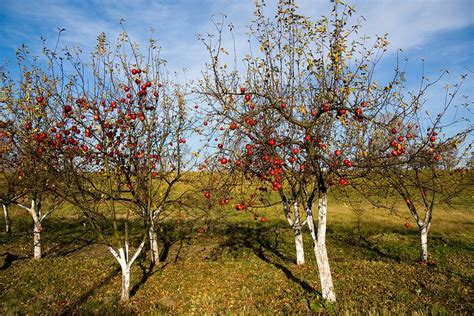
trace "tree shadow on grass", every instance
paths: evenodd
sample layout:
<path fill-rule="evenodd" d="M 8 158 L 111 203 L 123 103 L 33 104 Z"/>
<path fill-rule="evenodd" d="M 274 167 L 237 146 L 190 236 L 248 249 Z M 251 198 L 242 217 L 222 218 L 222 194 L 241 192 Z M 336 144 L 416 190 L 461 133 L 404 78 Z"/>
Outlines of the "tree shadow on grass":
<path fill-rule="evenodd" d="M 0 271 L 8 269 L 12 264 L 15 261 L 27 259 L 27 257 L 22 257 L 15 254 L 12 254 L 8 252 L 6 252 L 1 254 L 0 253 L 0 257 L 3 257 L 3 264 L 4 265 L 0 266 Z"/>
<path fill-rule="evenodd" d="M 234 256 L 238 256 L 241 251 L 246 249 L 252 251 L 259 259 L 283 272 L 288 280 L 300 286 L 310 297 L 316 295 L 321 297 L 321 293 L 305 281 L 297 278 L 287 266 L 289 264 L 295 264 L 294 260 L 289 258 L 289 256 L 281 252 L 279 248 L 280 240 L 280 235 L 273 226 L 256 227 L 238 225 L 231 225 L 225 230 L 221 232 L 225 239 L 217 248 L 211 257 L 216 260 L 218 257 L 222 256 L 225 251 L 230 251 Z"/>
<path fill-rule="evenodd" d="M 93 287 L 89 290 L 82 294 L 74 303 L 70 305 L 59 314 L 61 315 L 70 315 L 72 314 L 92 296 L 102 287 L 109 283 L 116 275 L 120 273 L 120 269 L 121 268 L 117 267 L 112 271 L 104 278 L 100 281 Z"/>
<path fill-rule="evenodd" d="M 379 260 L 386 261 L 391 261 L 399 263 L 403 261 L 403 259 L 401 255 L 395 251 L 389 251 L 389 249 L 385 249 L 379 244 L 375 243 L 369 239 L 365 236 L 360 236 L 354 237 L 338 235 L 334 235 L 329 238 L 335 241 L 342 243 L 351 247 L 360 249 L 362 254 L 365 259 Z"/>
<path fill-rule="evenodd" d="M 190 231 L 180 229 L 176 229 L 176 226 L 169 223 L 160 223 L 158 238 L 161 248 L 159 256 L 159 262 L 155 263 L 146 260 L 146 250 L 143 254 L 137 264 L 141 270 L 142 274 L 140 281 L 133 286 L 131 290 L 130 296 L 135 295 L 140 288 L 144 285 L 151 276 L 158 272 L 161 272 L 171 261 L 168 260 L 172 247 L 177 245 L 173 261 L 177 262 L 181 256 L 184 242 L 190 239 Z M 159 268 L 155 268 L 157 264 L 160 264 Z"/>

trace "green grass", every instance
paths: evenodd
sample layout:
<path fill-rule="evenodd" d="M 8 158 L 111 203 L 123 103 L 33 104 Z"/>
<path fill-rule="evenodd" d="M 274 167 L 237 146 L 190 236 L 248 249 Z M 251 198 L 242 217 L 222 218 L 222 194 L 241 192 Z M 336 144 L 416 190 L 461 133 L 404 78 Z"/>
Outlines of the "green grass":
<path fill-rule="evenodd" d="M 224 313 L 267 314 L 329 312 L 344 312 L 352 314 L 356 312 L 446 314 L 460 313 L 471 314 L 474 310 L 473 270 L 474 254 L 474 216 L 469 206 L 448 210 L 435 210 L 429 243 L 430 258 L 435 261 L 426 266 L 417 264 L 419 235 L 416 228 L 405 229 L 404 224 L 409 215 L 403 207 L 396 215 L 367 207 L 360 218 L 345 205 L 330 204 L 328 216 L 328 249 L 338 302 L 333 306 L 325 305 L 319 298 L 319 280 L 308 232 L 305 232 L 306 265 L 297 267 L 293 262 L 294 246 L 291 231 L 277 208 L 258 212 L 268 218 L 268 222 L 254 221 L 252 216 L 233 211 L 224 221 L 216 223 L 207 233 L 186 234 L 190 221 L 177 225 L 174 221 L 164 226 L 162 238 L 171 244 L 167 260 L 149 271 L 149 262 L 140 258 L 132 272 L 133 295 L 129 304 L 119 304 L 120 274 L 118 265 L 106 249 L 87 228 L 85 220 L 66 209 L 45 220 L 43 236 L 45 258 L 39 261 L 31 259 L 30 219 L 21 210 L 12 209 L 13 238 L 0 233 L 0 290 L 0 314 L 78 313 L 113 314 L 163 313 L 194 314 Z"/>

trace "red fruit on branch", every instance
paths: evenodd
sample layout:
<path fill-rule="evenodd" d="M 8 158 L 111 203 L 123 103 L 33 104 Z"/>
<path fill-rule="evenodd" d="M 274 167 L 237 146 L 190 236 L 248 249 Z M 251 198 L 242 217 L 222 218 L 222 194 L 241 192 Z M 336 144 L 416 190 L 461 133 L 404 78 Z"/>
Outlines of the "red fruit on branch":
<path fill-rule="evenodd" d="M 350 168 L 351 166 L 352 168 L 352 162 L 347 159 L 344 159 L 343 162 L 346 166 Z"/>
<path fill-rule="evenodd" d="M 396 134 L 397 133 L 397 129 L 393 128 L 392 127 L 391 132 L 392 134 Z"/>
<path fill-rule="evenodd" d="M 347 112 L 347 110 L 345 109 L 339 109 L 337 112 L 337 117 L 340 117 L 346 114 Z"/>
<path fill-rule="evenodd" d="M 203 194 L 205 198 L 210 199 L 211 197 L 211 193 L 209 191 L 205 191 L 207 192 L 203 192 L 205 193 Z"/>
<path fill-rule="evenodd" d="M 324 103 L 322 109 L 323 107 L 323 112 L 328 112 L 330 110 L 330 106 L 329 103 L 326 102 Z"/>
<path fill-rule="evenodd" d="M 335 153 L 336 157 L 339 157 L 342 153 L 342 151 L 340 150 L 336 150 Z"/>

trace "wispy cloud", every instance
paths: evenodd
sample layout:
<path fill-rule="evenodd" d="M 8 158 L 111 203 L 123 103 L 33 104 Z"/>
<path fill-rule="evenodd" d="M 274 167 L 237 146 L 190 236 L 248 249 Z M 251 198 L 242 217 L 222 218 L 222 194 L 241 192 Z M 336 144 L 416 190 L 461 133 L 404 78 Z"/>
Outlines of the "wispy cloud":
<path fill-rule="evenodd" d="M 223 12 L 228 15 L 227 22 L 232 22 L 235 27 L 236 45 L 240 56 L 247 50 L 247 37 L 245 33 L 245 26 L 251 24 L 254 1 L 223 0 L 215 1 L 209 0 L 195 1 L 189 0 L 165 1 L 133 0 L 135 1 L 104 0 L 64 1 L 56 0 L 2 0 L 0 4 L 0 26 L 2 30 L 0 34 L 0 50 L 2 57 L 13 56 L 11 52 L 23 43 L 39 47 L 39 36 L 47 37 L 50 43 L 54 43 L 57 35 L 57 27 L 63 27 L 67 30 L 62 34 L 61 45 L 79 45 L 87 51 L 95 45 L 95 39 L 99 33 L 105 32 L 110 40 L 116 37 L 121 30 L 119 22 L 122 18 L 126 20 L 126 28 L 133 40 L 145 44 L 152 28 L 163 49 L 163 57 L 169 60 L 169 69 L 178 69 L 187 68 L 191 77 L 197 77 L 207 57 L 206 51 L 196 37 L 198 33 L 214 32 L 210 17 Z M 446 1 L 438 0 L 419 0 L 407 1 L 385 0 L 381 1 L 367 0 L 355 1 L 356 15 L 363 15 L 366 19 L 362 33 L 370 35 L 389 33 L 391 52 L 402 47 L 410 56 L 423 55 L 430 55 L 430 47 L 435 46 L 438 38 L 450 32 L 458 30 L 470 30 L 471 34 L 466 37 L 457 36 L 444 47 L 436 47 L 436 56 L 428 56 L 439 63 L 439 69 L 454 63 L 459 68 L 474 68 L 469 52 L 464 49 L 472 43 L 472 28 L 467 28 L 474 23 L 474 2 L 467 0 Z M 316 19 L 330 12 L 332 5 L 331 1 L 298 0 L 301 13 Z M 273 15 L 276 1 L 268 1 L 267 11 Z M 442 60 L 448 65 L 441 65 Z"/>

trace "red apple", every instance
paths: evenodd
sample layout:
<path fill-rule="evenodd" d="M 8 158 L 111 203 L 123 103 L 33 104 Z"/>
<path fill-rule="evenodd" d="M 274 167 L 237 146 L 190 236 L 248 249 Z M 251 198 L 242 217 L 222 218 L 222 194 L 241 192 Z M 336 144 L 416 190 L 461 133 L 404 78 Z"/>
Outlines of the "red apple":
<path fill-rule="evenodd" d="M 324 104 L 323 102 L 323 112 L 328 112 L 330 108 L 330 107 L 329 103 L 325 102 Z"/>

